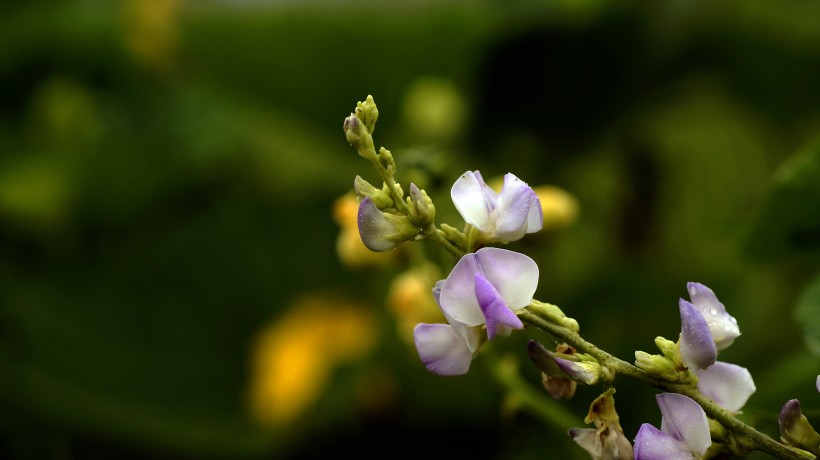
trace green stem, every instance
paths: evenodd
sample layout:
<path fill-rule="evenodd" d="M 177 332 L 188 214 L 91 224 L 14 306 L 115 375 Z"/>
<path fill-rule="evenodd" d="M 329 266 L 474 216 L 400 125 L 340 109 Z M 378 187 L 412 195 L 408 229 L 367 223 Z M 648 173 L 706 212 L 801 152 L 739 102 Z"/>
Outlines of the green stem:
<path fill-rule="evenodd" d="M 618 373 L 643 382 L 660 389 L 685 395 L 691 398 L 701 405 L 708 416 L 718 421 L 727 429 L 749 440 L 751 448 L 762 451 L 781 459 L 800 460 L 806 460 L 803 456 L 746 424 L 702 394 L 690 385 L 681 384 L 659 379 L 649 374 L 637 367 L 610 354 L 584 339 L 577 333 L 567 328 L 553 323 L 526 309 L 518 315 L 522 321 L 548 333 L 572 346 L 578 350 L 594 357 L 603 365 Z"/>

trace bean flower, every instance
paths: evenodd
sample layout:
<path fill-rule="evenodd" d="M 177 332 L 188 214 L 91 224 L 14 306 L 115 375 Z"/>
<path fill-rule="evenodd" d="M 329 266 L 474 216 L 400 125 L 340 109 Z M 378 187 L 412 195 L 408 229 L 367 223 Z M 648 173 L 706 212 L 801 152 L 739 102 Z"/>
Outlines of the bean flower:
<path fill-rule="evenodd" d="M 540 201 L 536 193 L 527 184 L 511 173 L 505 175 L 503 188 L 497 193 L 485 183 L 479 171 L 467 171 L 456 181 L 451 190 L 451 197 L 457 209 L 466 222 L 483 233 L 487 241 L 502 241 L 506 242 L 518 240 L 526 234 L 540 231 L 543 225 L 543 213 Z"/>
<path fill-rule="evenodd" d="M 717 360 L 718 351 L 727 348 L 740 334 L 736 319 L 730 315 L 711 289 L 699 283 L 690 282 L 687 286 L 692 302 L 680 299 L 679 303 L 681 319 L 680 353 L 684 362 L 698 377 L 698 390 L 722 407 L 732 412 L 738 412 L 756 389 L 750 373 L 746 368 Z"/>
<path fill-rule="evenodd" d="M 699 404 L 687 396 L 675 393 L 665 393 L 655 396 L 662 415 L 661 430 L 645 422 L 640 428 L 634 442 L 634 460 L 689 460 L 702 457 L 711 444 L 711 439 L 708 420 L 705 413 Z"/>
<path fill-rule="evenodd" d="M 461 257 L 447 278 L 438 282 L 432 292 L 449 324 L 418 324 L 414 331 L 414 340 L 421 359 L 429 371 L 442 375 L 458 375 L 466 373 L 483 337 L 478 338 L 478 332 L 485 328 L 487 340 L 492 340 L 496 335 L 506 336 L 514 329 L 523 329 L 523 324 L 515 313 L 530 303 L 537 287 L 539 271 L 535 262 L 528 256 L 501 248 L 487 247 Z"/>

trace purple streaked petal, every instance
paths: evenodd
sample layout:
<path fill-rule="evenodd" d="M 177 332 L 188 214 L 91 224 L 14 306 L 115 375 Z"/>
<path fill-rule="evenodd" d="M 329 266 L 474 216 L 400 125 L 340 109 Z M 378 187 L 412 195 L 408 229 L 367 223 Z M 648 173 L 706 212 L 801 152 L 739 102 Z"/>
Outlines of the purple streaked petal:
<path fill-rule="evenodd" d="M 439 375 L 447 376 L 462 375 L 468 373 L 474 354 L 468 348 L 464 340 L 450 325 L 440 324 L 427 324 L 421 323 L 414 328 L 414 340 L 417 351 L 421 360 L 429 371 Z"/>
<path fill-rule="evenodd" d="M 714 340 L 719 351 L 726 348 L 741 334 L 735 318 L 728 314 L 724 306 L 717 298 L 713 291 L 709 288 L 702 284 L 693 282 L 687 283 L 687 289 L 690 295 L 691 303 L 701 312 L 710 328 Z"/>
<path fill-rule="evenodd" d="M 717 350 L 709 326 L 701 313 L 690 303 L 680 298 L 679 303 L 681 320 L 680 351 L 681 356 L 688 367 L 693 370 L 703 369 L 711 365 L 715 362 L 717 355 Z"/>
<path fill-rule="evenodd" d="M 597 363 L 587 362 L 585 363 L 573 361 L 558 357 L 554 357 L 555 361 L 566 376 L 582 384 L 591 385 L 595 384 L 598 380 L 600 371 L 600 367 Z"/>
<path fill-rule="evenodd" d="M 698 389 L 703 395 L 708 397 L 720 406 L 732 412 L 737 412 L 744 406 L 751 394 L 755 392 L 756 388 L 751 375 L 747 369 L 734 364 L 717 361 L 707 368 L 697 372 L 698 380 Z"/>
<path fill-rule="evenodd" d="M 539 270 L 534 260 L 523 254 L 504 249 L 491 247 L 486 247 L 476 251 L 476 258 L 483 274 L 499 293 L 507 305 L 515 311 L 528 305 L 532 300 L 538 284 Z"/>
<path fill-rule="evenodd" d="M 456 181 L 451 189 L 451 197 L 456 208 L 466 222 L 485 232 L 490 230 L 491 222 L 490 216 L 491 210 L 495 208 L 495 193 L 487 187 L 480 175 L 471 171 L 467 171 Z"/>
<path fill-rule="evenodd" d="M 705 413 L 699 404 L 687 396 L 675 393 L 665 393 L 655 396 L 662 415 L 661 430 L 676 439 L 685 442 L 690 451 L 701 457 L 711 444 L 711 439 L 708 421 Z"/>
<path fill-rule="evenodd" d="M 497 208 L 497 219 L 495 225 L 495 236 L 504 241 L 515 241 L 524 236 L 528 227 L 528 219 L 533 196 L 537 201 L 537 194 L 524 182 L 511 173 L 507 173 L 504 179 L 504 185 L 498 197 Z"/>
<path fill-rule="evenodd" d="M 557 377 L 555 376 L 565 377 L 565 374 L 555 360 L 554 354 L 540 343 L 534 340 L 530 339 L 527 345 L 528 356 L 538 369 L 550 376 Z"/>
<path fill-rule="evenodd" d="M 786 402 L 780 412 L 778 420 L 779 430 L 784 437 L 790 437 L 790 434 L 798 427 L 803 416 L 799 400 L 793 399 Z"/>
<path fill-rule="evenodd" d="M 471 326 L 476 326 L 484 323 L 485 319 L 477 300 L 475 293 L 474 279 L 480 268 L 476 254 L 472 253 L 461 257 L 454 267 L 441 288 L 440 297 L 441 308 L 444 313 L 456 321 Z"/>
<path fill-rule="evenodd" d="M 358 227 L 361 239 L 367 248 L 376 252 L 380 252 L 395 248 L 398 244 L 383 237 L 389 235 L 397 233 L 395 227 L 384 215 L 372 201 L 369 197 L 365 197 L 359 204 L 357 219 Z"/>
<path fill-rule="evenodd" d="M 527 219 L 527 224 L 526 233 L 528 234 L 537 232 L 542 229 L 544 220 L 542 207 L 539 196 L 533 191 L 532 195 L 530 197 L 530 204 L 529 213 Z"/>
<path fill-rule="evenodd" d="M 497 327 L 501 325 L 505 325 L 514 329 L 523 329 L 523 323 L 510 309 L 505 303 L 496 289 L 479 271 L 474 276 L 476 298 L 485 317 L 486 321 L 488 340 L 492 340 L 496 335 Z"/>
<path fill-rule="evenodd" d="M 634 441 L 634 460 L 692 460 L 692 455 L 683 443 L 677 440 L 648 423 L 643 423 L 640 428 Z"/>

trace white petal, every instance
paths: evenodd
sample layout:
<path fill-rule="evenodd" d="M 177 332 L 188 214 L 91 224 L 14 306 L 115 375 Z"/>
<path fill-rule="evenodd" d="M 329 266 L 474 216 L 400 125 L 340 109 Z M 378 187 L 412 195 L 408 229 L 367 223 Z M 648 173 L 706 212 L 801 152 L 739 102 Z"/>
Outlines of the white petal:
<path fill-rule="evenodd" d="M 732 412 L 737 412 L 744 406 L 750 396 L 755 392 L 756 388 L 751 375 L 747 369 L 737 365 L 718 361 L 709 367 L 697 372 L 698 380 L 698 388 L 702 394 L 708 397 L 720 406 Z"/>
<path fill-rule="evenodd" d="M 691 303 L 702 313 L 712 333 L 718 351 L 725 349 L 740 335 L 740 331 L 736 319 L 727 313 L 724 305 L 717 298 L 713 291 L 704 285 L 699 283 L 689 282 L 687 288 L 691 299 Z"/>
<path fill-rule="evenodd" d="M 687 450 L 685 445 L 671 436 L 659 430 L 650 424 L 642 424 L 634 441 L 634 460 L 692 460 L 692 454 Z"/>
<path fill-rule="evenodd" d="M 510 308 L 515 311 L 528 305 L 532 300 L 538 285 L 539 275 L 539 269 L 534 260 L 523 254 L 500 248 L 486 247 L 475 252 L 478 263 L 484 275 L 493 285 Z"/>
<path fill-rule="evenodd" d="M 533 196 L 537 197 L 532 189 L 525 183 L 509 172 L 505 177 L 504 185 L 499 195 L 496 209 L 497 217 L 495 225 L 495 236 L 504 241 L 515 241 L 524 236 L 528 227 L 528 219 Z"/>
<path fill-rule="evenodd" d="M 490 220 L 490 215 L 491 211 L 495 206 L 494 192 L 485 185 L 480 175 L 468 170 L 456 181 L 451 189 L 451 197 L 456 208 L 466 222 L 484 232 L 489 232 L 493 229 Z"/>
<path fill-rule="evenodd" d="M 687 396 L 675 393 L 664 393 L 656 396 L 662 416 L 662 431 L 681 441 L 685 442 L 693 453 L 702 456 L 711 444 L 711 439 L 708 422 L 705 413 L 699 404 Z"/>
<path fill-rule="evenodd" d="M 464 341 L 450 325 L 440 324 L 422 324 L 417 325 L 414 330 L 414 339 L 416 348 L 420 358 L 428 370 L 439 375 L 449 376 L 467 374 L 473 358 L 473 353 L 467 347 Z"/>
<path fill-rule="evenodd" d="M 471 326 L 484 325 L 485 319 L 475 296 L 474 278 L 479 269 L 479 264 L 475 253 L 471 253 L 464 256 L 458 261 L 441 288 L 440 299 L 442 311 L 455 321 Z"/>
<path fill-rule="evenodd" d="M 537 194 L 533 191 L 530 197 L 531 202 L 530 203 L 529 213 L 527 219 L 527 226 L 526 233 L 528 234 L 540 231 L 542 229 L 544 220 L 543 211 L 540 200 Z"/>

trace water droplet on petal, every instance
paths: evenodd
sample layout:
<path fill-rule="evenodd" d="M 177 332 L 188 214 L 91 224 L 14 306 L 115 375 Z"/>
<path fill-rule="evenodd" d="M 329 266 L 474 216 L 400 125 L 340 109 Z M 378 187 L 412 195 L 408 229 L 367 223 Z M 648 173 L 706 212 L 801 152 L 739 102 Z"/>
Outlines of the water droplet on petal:
<path fill-rule="evenodd" d="M 712 316 L 716 316 L 717 314 L 717 309 L 713 307 L 709 310 L 709 312 Z"/>

